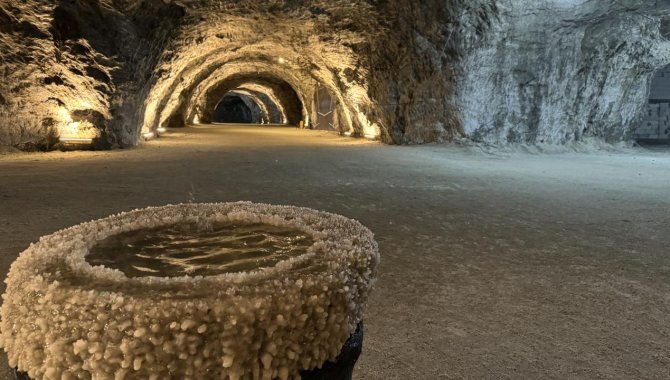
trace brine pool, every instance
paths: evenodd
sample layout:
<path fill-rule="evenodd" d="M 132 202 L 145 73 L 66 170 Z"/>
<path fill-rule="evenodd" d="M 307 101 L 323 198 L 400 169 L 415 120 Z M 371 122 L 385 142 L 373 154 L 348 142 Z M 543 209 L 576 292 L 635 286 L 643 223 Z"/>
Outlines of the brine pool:
<path fill-rule="evenodd" d="M 314 242 L 311 236 L 298 229 L 261 224 L 238 225 L 229 223 L 205 226 L 194 224 L 176 225 L 133 231 L 111 236 L 101 241 L 91 248 L 85 260 L 91 265 L 99 265 L 119 270 L 129 277 L 148 277 L 212 276 L 226 273 L 247 272 L 272 267 L 281 261 L 304 254 Z"/>

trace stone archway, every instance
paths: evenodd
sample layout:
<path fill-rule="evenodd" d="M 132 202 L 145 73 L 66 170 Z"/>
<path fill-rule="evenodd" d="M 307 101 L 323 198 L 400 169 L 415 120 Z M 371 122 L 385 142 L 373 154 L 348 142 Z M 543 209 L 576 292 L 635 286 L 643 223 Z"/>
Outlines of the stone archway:
<path fill-rule="evenodd" d="M 212 115 L 212 122 L 217 123 L 236 123 L 243 124 L 260 123 L 262 122 L 261 117 L 260 107 L 251 101 L 243 95 L 237 94 L 229 91 L 217 105 Z"/>

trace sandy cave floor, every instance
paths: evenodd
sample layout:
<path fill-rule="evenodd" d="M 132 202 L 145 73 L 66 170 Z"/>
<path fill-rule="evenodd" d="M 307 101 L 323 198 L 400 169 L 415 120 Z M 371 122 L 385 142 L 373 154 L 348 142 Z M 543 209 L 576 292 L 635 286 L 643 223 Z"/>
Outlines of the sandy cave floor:
<path fill-rule="evenodd" d="M 670 151 L 633 150 L 620 153 L 492 154 L 451 146 L 389 146 L 318 132 L 282 128 L 202 126 L 182 130 L 128 151 L 0 155 L 0 272 L 4 275 L 19 252 L 42 235 L 84 221 L 135 208 L 169 203 L 249 200 L 259 202 L 300 205 L 339 213 L 359 220 L 375 231 L 382 254 L 381 274 L 367 311 L 364 353 L 355 373 L 355 379 L 544 378 L 581 378 L 670 378 Z"/>

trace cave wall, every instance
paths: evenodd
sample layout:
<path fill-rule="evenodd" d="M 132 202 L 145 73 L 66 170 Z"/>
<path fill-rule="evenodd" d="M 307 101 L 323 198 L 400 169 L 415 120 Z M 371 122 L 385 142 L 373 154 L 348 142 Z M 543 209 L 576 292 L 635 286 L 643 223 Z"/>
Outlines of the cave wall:
<path fill-rule="evenodd" d="M 139 144 L 141 135 L 163 126 L 177 126 L 192 122 L 197 107 L 216 85 L 245 70 L 287 81 L 303 101 L 303 115 L 314 116 L 314 91 L 325 86 L 337 102 L 340 130 L 354 136 L 376 136 L 386 143 L 409 144 L 464 138 L 488 143 L 563 144 L 595 138 L 614 143 L 630 139 L 644 111 L 652 72 L 670 62 L 670 46 L 668 40 L 670 4 L 665 0 L 427 0 L 419 2 L 408 0 L 280 0 L 276 1 L 150 0 L 0 0 L 0 144 L 29 147 L 53 145 L 58 136 L 77 133 L 97 138 L 99 147 L 125 147 Z M 259 83 L 247 83 L 267 99 L 275 96 Z"/>
<path fill-rule="evenodd" d="M 49 134 L 66 135 L 74 125 L 80 130 L 85 123 L 88 128 L 87 137 L 99 137 L 98 141 L 103 147 L 128 146 L 137 143 L 128 133 L 136 128 L 143 98 L 148 90 L 156 63 L 183 13 L 180 7 L 161 1 L 89 1 L 71 0 L 49 1 L 18 1 L 0 0 L 0 76 L 0 141 L 16 145 L 38 141 Z"/>
<path fill-rule="evenodd" d="M 609 142 L 625 141 L 631 138 L 639 117 L 645 107 L 649 90 L 649 80 L 654 70 L 670 62 L 670 44 L 661 34 L 662 18 L 669 13 L 670 3 L 666 1 L 554 0 L 499 0 L 498 20 L 489 31 L 487 40 L 465 49 L 468 53 L 462 62 L 457 97 L 466 135 L 473 140 L 491 143 L 561 144 L 595 138 Z"/>
<path fill-rule="evenodd" d="M 462 121 L 455 97 L 458 62 L 462 59 L 466 47 L 474 46 L 474 41 L 487 38 L 487 32 L 498 15 L 496 0 L 426 0 L 418 2 L 411 0 L 382 1 L 378 6 L 380 22 L 386 33 L 374 41 L 366 62 L 370 69 L 370 94 L 378 106 L 374 109 L 366 110 L 366 114 L 383 125 L 381 139 L 386 143 L 407 144 L 446 141 L 463 134 Z"/>

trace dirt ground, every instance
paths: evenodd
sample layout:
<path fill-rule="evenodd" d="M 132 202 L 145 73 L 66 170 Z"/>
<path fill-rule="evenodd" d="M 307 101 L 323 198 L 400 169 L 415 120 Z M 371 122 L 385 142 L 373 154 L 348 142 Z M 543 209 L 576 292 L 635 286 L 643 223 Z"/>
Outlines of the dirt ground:
<path fill-rule="evenodd" d="M 178 131 L 129 151 L 0 155 L 0 274 L 4 275 L 19 252 L 42 235 L 84 221 L 139 207 L 191 201 L 249 201 L 299 205 L 339 213 L 359 220 L 375 231 L 382 255 L 379 281 L 367 310 L 364 354 L 355 372 L 355 379 L 670 379 L 670 151 L 634 150 L 616 153 L 494 154 L 452 146 L 389 146 L 317 132 L 282 128 L 203 126 Z"/>

